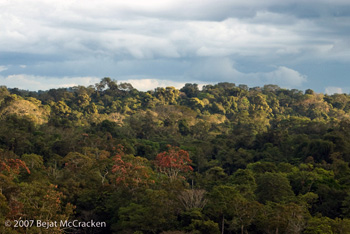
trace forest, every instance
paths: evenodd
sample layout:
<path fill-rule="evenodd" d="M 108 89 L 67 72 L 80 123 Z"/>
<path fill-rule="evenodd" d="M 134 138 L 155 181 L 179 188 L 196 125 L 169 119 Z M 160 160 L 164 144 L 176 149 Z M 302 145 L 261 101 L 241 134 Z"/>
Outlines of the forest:
<path fill-rule="evenodd" d="M 12 234 L 23 233 L 91 233 L 150 234 L 247 234 L 303 233 L 308 234 L 350 234 L 350 95 L 344 94 L 327 95 L 309 90 L 283 89 L 274 84 L 261 87 L 250 87 L 227 82 L 203 86 L 200 90 L 197 84 L 186 83 L 181 89 L 167 87 L 145 92 L 136 90 L 130 83 L 120 83 L 106 76 L 96 85 L 53 89 L 45 91 L 30 91 L 0 86 L 0 233 Z M 52 225 L 67 220 L 73 224 L 91 222 L 106 224 L 98 227 Z M 38 225 L 38 221 L 45 222 L 48 226 Z"/>

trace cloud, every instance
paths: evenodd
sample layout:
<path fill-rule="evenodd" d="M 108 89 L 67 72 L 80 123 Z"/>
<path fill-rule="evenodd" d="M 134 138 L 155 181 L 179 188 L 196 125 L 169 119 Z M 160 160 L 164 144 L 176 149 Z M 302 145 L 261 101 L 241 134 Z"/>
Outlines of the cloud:
<path fill-rule="evenodd" d="M 299 88 L 307 80 L 306 76 L 292 69 L 285 67 L 278 67 L 274 70 L 269 72 L 245 73 L 241 72 L 234 68 L 232 61 L 226 58 L 212 60 L 208 59 L 198 62 L 192 66 L 187 67 L 193 69 L 184 75 L 186 79 L 181 76 L 175 76 L 169 79 L 160 78 L 148 78 L 137 75 L 133 76 L 126 75 L 118 77 L 116 81 L 131 83 L 137 89 L 143 91 L 152 90 L 157 87 L 161 87 L 172 86 L 179 89 L 183 87 L 185 83 L 196 83 L 201 85 L 217 83 L 218 80 L 240 84 L 246 84 L 250 86 L 262 86 L 265 84 L 276 84 L 285 88 Z M 25 74 L 18 74 L 16 75 L 0 76 L 0 83 L 8 87 L 12 88 L 16 87 L 22 89 L 35 91 L 38 90 L 47 90 L 52 88 L 71 87 L 81 85 L 87 86 L 97 84 L 101 78 L 97 77 L 53 77 L 37 76 Z"/>
<path fill-rule="evenodd" d="M 213 59 L 206 59 L 198 62 L 194 65 L 192 70 L 187 74 L 190 77 L 197 79 L 201 79 L 206 81 L 210 83 L 214 83 L 218 80 L 242 84 L 246 84 L 250 86 L 262 86 L 265 84 L 276 84 L 284 88 L 300 88 L 307 80 L 306 75 L 301 74 L 297 71 L 290 68 L 284 66 L 280 66 L 269 72 L 256 72 L 252 73 L 246 72 L 247 73 L 241 72 L 235 68 L 235 63 L 228 58 L 217 58 Z"/>
<path fill-rule="evenodd" d="M 72 87 L 80 85 L 86 86 L 93 85 L 100 82 L 101 79 L 96 77 L 73 77 L 55 78 L 49 77 L 35 76 L 29 75 L 22 74 L 18 75 L 11 75 L 6 77 L 0 76 L 0 80 L 1 84 L 6 86 L 10 88 L 16 88 L 33 91 L 43 90 L 47 90 L 53 88 L 65 88 Z M 133 87 L 141 91 L 153 90 L 158 87 L 166 87 L 170 86 L 174 87 L 178 89 L 182 88 L 186 82 L 181 81 L 177 81 L 156 79 L 148 78 L 150 79 L 121 79 L 116 81 L 119 83 L 129 83 L 133 85 Z M 196 83 L 201 84 L 201 81 Z"/>
<path fill-rule="evenodd" d="M 0 51 L 45 54 L 49 54 L 54 58 L 58 53 L 62 57 L 74 57 L 83 58 L 87 55 L 93 54 L 102 56 L 121 57 L 130 56 L 137 59 L 186 57 L 191 56 L 225 56 L 235 54 L 246 56 L 259 56 L 269 54 L 297 53 L 303 51 L 334 44 L 334 40 L 330 37 L 325 40 L 319 40 L 314 36 L 324 31 L 322 27 L 313 21 L 298 18 L 292 15 L 285 14 L 284 10 L 273 12 L 269 11 L 269 6 L 275 4 L 284 6 L 288 9 L 288 4 L 283 4 L 268 0 L 265 4 L 258 1 L 248 1 L 241 3 L 224 0 L 217 2 L 206 0 L 189 4 L 183 0 L 147 1 L 90 1 L 83 5 L 77 2 L 65 0 L 55 1 L 51 4 L 44 0 L 39 1 L 29 0 L 24 3 L 18 0 L 4 5 L 5 12 L 0 17 L 0 21 L 4 22 L 0 35 L 1 42 Z M 242 17 L 236 12 L 253 11 L 248 17 Z M 221 20 L 215 20 L 212 15 L 225 15 Z"/>
<path fill-rule="evenodd" d="M 0 72 L 5 71 L 9 68 L 5 66 L 0 66 Z"/>
<path fill-rule="evenodd" d="M 81 85 L 87 86 L 92 85 L 99 82 L 101 78 L 89 77 L 65 77 L 61 78 L 61 77 L 57 78 L 37 76 L 28 75 L 22 74 L 17 75 L 12 75 L 4 77 L 0 76 L 1 85 L 4 85 L 10 88 L 16 88 L 33 91 L 42 90 L 47 90 L 53 88 L 66 88 Z"/>
<path fill-rule="evenodd" d="M 301 87 L 303 83 L 307 81 L 307 77 L 292 69 L 282 66 L 280 66 L 275 70 L 271 72 L 265 73 L 255 74 L 256 76 L 264 78 L 261 80 L 265 83 L 273 84 L 277 84 L 281 86 L 281 87 L 292 88 Z"/>
<path fill-rule="evenodd" d="M 126 80 L 120 80 L 120 82 L 124 82 L 132 84 L 133 87 L 141 91 L 144 91 L 153 90 L 158 87 L 166 87 L 170 86 L 180 89 L 185 85 L 185 82 L 180 82 L 168 80 L 150 79 L 130 79 Z"/>
<path fill-rule="evenodd" d="M 67 85 L 69 77 L 75 82 L 76 77 L 100 77 L 109 76 L 117 79 L 132 80 L 150 79 L 180 82 L 188 81 L 211 82 L 215 83 L 225 80 L 234 80 L 254 86 L 261 85 L 265 82 L 276 83 L 288 87 L 300 87 L 305 84 L 306 75 L 298 72 L 299 68 L 309 61 L 325 64 L 335 62 L 346 63 L 350 61 L 349 45 L 350 29 L 350 3 L 345 0 L 334 0 L 331 5 L 328 0 L 311 0 L 306 2 L 291 0 L 280 1 L 274 0 L 261 1 L 257 0 L 234 1 L 230 0 L 203 0 L 199 1 L 173 0 L 126 1 L 118 0 L 89 0 L 82 4 L 78 1 L 59 0 L 13 0 L 1 2 L 0 27 L 0 64 L 6 64 L 7 70 L 0 69 L 1 74 L 7 78 L 13 75 L 31 77 L 31 82 L 49 77 L 56 85 L 61 78 Z M 324 77 L 313 77 L 307 74 L 309 79 L 324 84 L 323 89 L 330 81 Z"/>
<path fill-rule="evenodd" d="M 326 87 L 325 92 L 325 93 L 329 95 L 336 94 L 340 94 L 345 93 L 342 88 L 338 87 Z"/>

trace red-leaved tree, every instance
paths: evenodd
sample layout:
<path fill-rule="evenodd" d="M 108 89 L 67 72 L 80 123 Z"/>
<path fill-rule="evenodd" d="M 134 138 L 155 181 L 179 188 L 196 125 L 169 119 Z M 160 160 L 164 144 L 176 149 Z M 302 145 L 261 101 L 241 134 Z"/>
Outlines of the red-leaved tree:
<path fill-rule="evenodd" d="M 30 171 L 26 165 L 25 162 L 19 159 L 5 159 L 4 161 L 0 160 L 0 173 L 12 175 L 14 174 L 18 174 L 20 173 L 20 169 L 22 168 L 26 170 L 26 172 L 30 174 Z"/>
<path fill-rule="evenodd" d="M 23 169 L 30 174 L 30 171 L 26 165 L 25 162 L 19 159 L 0 159 L 0 206 L 2 211 L 1 213 L 6 214 L 6 217 L 13 219 L 19 215 L 20 215 L 23 207 L 23 205 L 18 199 L 18 188 L 16 182 L 16 177 L 21 173 L 21 169 Z M 1 234 L 3 229 L 0 229 Z M 0 220 L 2 218 L 0 214 Z"/>
<path fill-rule="evenodd" d="M 188 152 L 177 147 L 175 147 L 168 145 L 168 151 L 163 152 L 158 154 L 155 161 L 155 164 L 160 172 L 166 174 L 170 179 L 171 180 L 178 178 L 178 174 L 181 172 L 193 171 L 193 168 L 189 165 L 193 161 L 189 158 L 189 154 Z"/>
<path fill-rule="evenodd" d="M 152 171 L 147 165 L 147 159 L 140 157 L 136 157 L 132 155 L 126 155 L 124 152 L 124 147 L 121 145 L 117 145 L 117 153 L 114 159 L 115 164 L 113 166 L 112 171 L 116 177 L 115 179 L 116 185 L 123 185 L 127 187 L 137 187 L 143 185 L 147 185 L 155 182 L 151 178 Z"/>

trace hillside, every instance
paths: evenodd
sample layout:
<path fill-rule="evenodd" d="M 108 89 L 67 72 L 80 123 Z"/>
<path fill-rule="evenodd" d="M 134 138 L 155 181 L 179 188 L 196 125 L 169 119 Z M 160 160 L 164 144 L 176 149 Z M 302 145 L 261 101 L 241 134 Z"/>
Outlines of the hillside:
<path fill-rule="evenodd" d="M 45 228 L 36 226 L 17 228 L 0 226 L 0 233 L 88 233 L 161 233 L 165 234 L 200 233 L 350 233 L 350 96 L 346 94 L 328 95 L 314 92 L 310 88 L 306 91 L 283 89 L 275 85 L 251 88 L 231 83 L 222 83 L 204 86 L 201 91 L 196 84 L 187 84 L 179 90 L 172 87 L 159 88 L 146 92 L 136 90 L 129 83 L 120 83 L 105 77 L 98 84 L 87 87 L 81 86 L 36 92 L 0 87 L 0 223 L 10 220 L 43 220 L 50 221 L 71 220 L 105 222 L 105 227 L 91 229 L 82 227 L 69 228 L 55 227 Z"/>

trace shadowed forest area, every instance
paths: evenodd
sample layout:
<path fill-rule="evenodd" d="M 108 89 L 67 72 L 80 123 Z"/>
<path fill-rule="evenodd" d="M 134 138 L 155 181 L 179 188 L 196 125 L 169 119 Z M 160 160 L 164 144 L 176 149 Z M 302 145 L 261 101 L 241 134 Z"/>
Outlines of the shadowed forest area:
<path fill-rule="evenodd" d="M 221 83 L 205 86 L 200 90 L 197 84 L 187 84 L 179 90 L 173 87 L 157 88 L 153 91 L 144 92 L 134 89 L 131 84 L 117 82 L 109 78 L 104 78 L 94 86 L 81 86 L 34 92 L 0 87 L 0 233 L 81 233 L 170 234 L 193 233 L 197 234 L 266 233 L 345 234 L 350 232 L 350 96 L 346 94 L 324 95 L 309 89 L 305 91 L 284 89 L 274 85 L 252 88 L 231 83 Z M 108 225 L 102 228 L 62 227 L 6 227 L 2 225 L 8 220 L 32 220 L 53 221 L 70 220 L 104 222 Z"/>

